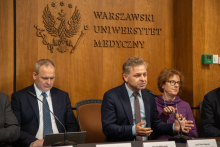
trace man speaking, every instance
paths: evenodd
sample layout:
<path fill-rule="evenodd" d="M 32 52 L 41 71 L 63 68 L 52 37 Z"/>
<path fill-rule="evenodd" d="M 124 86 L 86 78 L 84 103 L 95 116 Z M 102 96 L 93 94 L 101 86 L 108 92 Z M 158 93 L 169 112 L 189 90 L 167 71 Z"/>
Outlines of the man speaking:
<path fill-rule="evenodd" d="M 125 82 L 121 85 L 108 91 L 104 94 L 101 110 L 102 123 L 103 131 L 106 137 L 105 141 L 109 142 L 124 141 L 143 141 L 149 139 L 149 135 L 153 132 L 160 134 L 166 134 L 172 136 L 175 134 L 175 131 L 179 131 L 180 126 L 177 120 L 174 124 L 170 123 L 165 123 L 161 121 L 158 117 L 158 113 L 156 104 L 154 96 L 151 95 L 147 89 L 145 89 L 147 82 L 147 65 L 142 58 L 134 57 L 130 57 L 123 65 L 123 78 Z M 185 132 L 193 127 L 192 121 L 185 121 L 181 123 L 183 132 Z"/>
<path fill-rule="evenodd" d="M 30 146 L 43 146 L 44 138 L 46 134 L 57 133 L 63 133 L 64 129 L 60 123 L 53 116 L 44 105 L 44 104 L 26 92 L 29 91 L 36 95 L 38 99 L 42 100 L 47 106 L 58 118 L 64 125 L 68 133 L 69 132 L 74 132 L 78 131 L 77 121 L 76 120 L 73 113 L 68 93 L 65 92 L 53 87 L 53 84 L 55 80 L 55 65 L 51 60 L 47 59 L 40 59 L 35 65 L 35 72 L 33 72 L 33 79 L 35 80 L 34 84 L 19 91 L 12 94 L 12 100 L 11 104 L 12 108 L 20 126 L 21 131 L 19 140 L 17 141 L 16 146 L 23 146 L 21 147 Z"/>

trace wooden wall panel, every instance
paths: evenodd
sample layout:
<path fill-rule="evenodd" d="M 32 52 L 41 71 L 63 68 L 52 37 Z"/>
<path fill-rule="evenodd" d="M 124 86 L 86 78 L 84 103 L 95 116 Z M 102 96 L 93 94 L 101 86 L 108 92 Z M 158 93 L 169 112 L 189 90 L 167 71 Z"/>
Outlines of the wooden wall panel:
<path fill-rule="evenodd" d="M 195 69 L 193 73 L 194 77 L 194 101 L 195 105 L 198 105 L 199 101 L 203 100 L 205 94 L 214 89 L 218 87 L 219 87 L 220 75 L 219 77 L 220 69 L 218 64 L 208 65 L 202 65 L 201 62 L 201 58 L 202 54 L 213 54 L 220 55 L 220 51 L 219 47 L 220 45 L 220 41 L 218 37 L 220 34 L 220 30 L 218 29 L 218 25 L 220 21 L 220 10 L 219 12 L 220 2 L 216 0 L 209 1 L 207 0 L 202 3 L 199 2 L 201 1 L 194 1 L 193 6 L 194 4 L 194 8 L 193 19 L 194 20 L 193 27 L 193 36 L 194 34 L 193 40 L 194 44 L 193 45 L 193 56 L 194 56 L 193 60 Z"/>
<path fill-rule="evenodd" d="M 193 60 L 192 49 L 193 51 L 192 44 L 192 0 L 185 0 L 183 1 L 175 0 L 174 24 L 174 38 L 175 51 L 174 49 L 175 56 L 174 60 L 175 64 L 175 69 L 179 70 L 183 75 L 184 76 L 184 80 L 183 85 L 181 89 L 180 95 L 181 99 L 187 101 L 192 107 L 193 105 L 193 66 L 192 62 Z"/>
<path fill-rule="evenodd" d="M 220 6 L 220 2 L 217 0 L 210 0 L 212 1 L 207 0 L 203 1 L 195 0 L 193 2 L 193 38 L 193 101 L 194 106 L 198 106 L 199 105 L 199 101 L 203 101 L 204 95 L 210 91 L 219 87 L 220 75 L 219 77 L 220 70 L 220 66 L 216 64 L 210 65 L 202 65 L 201 62 L 201 58 L 202 54 L 213 54 L 220 55 L 220 51 L 219 47 L 220 45 L 220 41 L 218 36 L 220 35 L 220 31 L 218 28 L 218 26 L 220 22 L 220 12 L 219 8 Z M 200 114 L 199 110 L 198 110 L 194 112 L 194 116 L 196 117 L 196 121 L 200 123 Z"/>
<path fill-rule="evenodd" d="M 30 24 L 36 23 L 38 10 L 36 6 L 38 5 L 37 1 L 31 0 L 32 1 L 26 0 L 17 0 L 16 3 L 16 90 L 19 90 L 32 84 L 33 82 L 32 74 L 34 70 L 34 65 L 35 63 L 38 59 L 38 40 L 35 36 L 36 32 L 33 25 Z"/>
<path fill-rule="evenodd" d="M 13 0 L 9 0 L 5 1 L 6 0 L 0 0 L 0 60 L 1 58 L 0 67 L 1 70 L 0 75 L 0 92 L 2 92 L 6 94 L 10 97 L 13 92 L 13 88 L 14 68 L 14 34 L 13 25 L 14 21 L 13 12 Z"/>
<path fill-rule="evenodd" d="M 219 77 L 220 69 L 218 64 L 211 65 L 202 65 L 201 60 L 202 54 L 215 54 L 220 55 L 220 51 L 219 48 L 220 42 L 217 36 L 220 36 L 220 31 L 218 30 L 218 26 L 220 19 L 220 12 L 219 10 L 220 2 L 216 0 L 206 0 L 202 1 L 198 0 L 188 0 L 184 1 L 175 1 L 175 43 L 175 68 L 179 70 L 184 74 L 185 78 L 182 94 L 182 99 L 188 101 L 192 107 L 199 107 L 199 102 L 203 100 L 205 94 L 219 86 L 220 75 Z M 193 109 L 193 113 L 195 118 L 200 138 L 202 135 L 201 130 L 201 126 L 200 113 L 199 109 Z"/>
<path fill-rule="evenodd" d="M 97 0 L 92 1 L 80 0 L 68 0 L 64 1 L 64 6 L 60 6 L 61 1 L 55 0 L 56 1 L 48 0 L 43 1 L 29 0 L 16 0 L 17 11 L 16 13 L 17 21 L 16 28 L 17 44 L 16 49 L 17 53 L 16 68 L 17 66 L 16 77 L 16 89 L 19 90 L 33 83 L 32 74 L 34 67 L 34 63 L 41 58 L 48 58 L 55 62 L 56 68 L 56 77 L 55 86 L 69 93 L 73 108 L 76 102 L 86 99 L 93 98 L 97 98 L 102 99 L 103 95 L 106 91 L 123 83 L 122 76 L 122 65 L 125 60 L 132 56 L 141 56 L 145 61 L 149 63 L 148 76 L 148 83 L 147 87 L 155 93 L 159 93 L 156 83 L 159 72 L 165 68 L 174 68 L 174 33 L 173 29 L 174 25 L 173 19 L 174 13 L 174 0 L 147 0 L 149 1 L 141 0 L 140 1 L 122 0 L 103 1 Z M 33 25 L 38 25 L 39 28 L 44 29 L 43 18 L 42 20 L 43 11 L 47 4 L 56 21 L 56 27 L 58 28 L 60 21 L 56 19 L 58 16 L 58 12 L 61 12 L 61 7 L 66 13 L 66 21 L 70 18 L 74 11 L 75 5 L 79 10 L 82 18 L 80 30 L 75 36 L 70 39 L 74 45 L 80 35 L 80 31 L 84 29 L 84 26 L 88 26 L 88 30 L 84 30 L 85 33 L 73 54 L 70 54 L 70 48 L 64 53 L 59 53 L 55 46 L 52 54 L 42 43 L 42 38 L 36 36 L 36 30 Z M 112 33 L 95 33 L 95 29 L 99 26 L 122 27 L 157 28 L 161 29 L 159 34 L 149 35 L 151 30 L 148 30 L 148 35 L 137 33 L 136 35 L 132 34 Z M 99 19 L 95 17 L 94 12 L 118 13 L 131 14 L 142 14 L 153 15 L 153 19 L 149 21 L 134 21 Z M 135 41 L 145 41 L 144 47 L 133 48 L 113 47 L 94 47 L 94 40 Z M 48 42 L 54 39 L 45 30 Z M 72 4 L 73 9 L 67 8 L 68 4 Z M 52 2 L 57 6 L 52 8 Z"/>

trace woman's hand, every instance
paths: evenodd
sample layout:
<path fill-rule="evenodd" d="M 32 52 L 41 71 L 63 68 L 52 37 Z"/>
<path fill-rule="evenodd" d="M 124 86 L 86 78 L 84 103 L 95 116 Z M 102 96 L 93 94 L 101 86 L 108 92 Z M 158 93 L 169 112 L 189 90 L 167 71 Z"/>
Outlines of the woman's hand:
<path fill-rule="evenodd" d="M 186 120 L 186 119 L 184 116 L 181 121 L 178 122 L 175 118 L 175 122 L 174 129 L 176 131 L 179 131 L 180 128 L 179 123 L 180 122 L 182 130 L 182 132 L 188 134 L 190 129 L 193 127 L 194 127 L 193 122 L 194 121 Z M 176 114 L 176 118 L 179 119 L 180 115 L 178 114 Z"/>
<path fill-rule="evenodd" d="M 172 113 L 175 114 L 175 113 L 177 109 L 178 108 L 175 108 L 171 106 L 170 106 L 165 107 L 163 110 L 163 113 L 166 115 L 168 115 Z M 167 107 L 168 107 L 170 108 L 168 109 Z M 171 110 L 171 111 L 170 112 L 170 110 Z"/>
<path fill-rule="evenodd" d="M 188 134 L 191 128 L 186 126 L 183 128 L 182 128 L 185 132 L 184 133 Z M 185 117 L 180 121 L 187 121 L 185 118 Z"/>

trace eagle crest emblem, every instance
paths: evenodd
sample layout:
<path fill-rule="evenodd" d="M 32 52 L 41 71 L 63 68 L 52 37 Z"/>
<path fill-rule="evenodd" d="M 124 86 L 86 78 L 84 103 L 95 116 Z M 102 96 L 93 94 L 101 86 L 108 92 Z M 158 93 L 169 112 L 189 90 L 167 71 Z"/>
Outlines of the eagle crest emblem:
<path fill-rule="evenodd" d="M 43 22 L 45 29 L 39 29 L 37 25 L 33 26 L 37 29 L 37 33 L 36 33 L 38 37 L 42 37 L 44 46 L 45 45 L 47 45 L 47 48 L 51 51 L 49 52 L 53 53 L 54 46 L 56 46 L 58 51 L 62 53 L 66 52 L 68 49 L 68 47 L 71 47 L 71 49 L 70 53 L 73 53 L 80 41 L 84 34 L 85 34 L 84 31 L 88 29 L 85 25 L 84 28 L 84 30 L 82 30 L 80 35 L 74 46 L 71 40 L 71 37 L 73 37 L 79 32 L 81 24 L 81 16 L 79 10 L 76 6 L 74 11 L 72 15 L 67 22 L 66 22 L 65 18 L 66 14 L 63 10 L 63 9 L 58 13 L 58 17 L 55 19 L 56 18 L 52 15 L 50 10 L 48 4 L 47 5 L 44 9 L 42 17 L 43 17 Z M 50 43 L 47 41 L 47 37 L 44 32 L 46 30 L 52 37 L 53 35 L 53 39 L 52 43 Z M 56 29 L 56 20 L 59 20 L 60 22 L 59 26 Z M 72 8 L 72 6 L 70 3 L 67 7 Z M 59 4 L 62 6 L 65 4 L 62 2 Z M 56 3 L 52 3 L 52 7 L 54 7 Z"/>

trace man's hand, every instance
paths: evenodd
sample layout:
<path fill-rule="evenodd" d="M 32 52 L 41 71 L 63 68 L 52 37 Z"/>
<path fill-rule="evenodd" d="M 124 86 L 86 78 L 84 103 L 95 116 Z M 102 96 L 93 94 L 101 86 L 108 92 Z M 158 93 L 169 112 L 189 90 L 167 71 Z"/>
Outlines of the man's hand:
<path fill-rule="evenodd" d="M 36 141 L 32 143 L 32 147 L 37 146 L 43 146 L 44 139 L 38 139 L 40 140 L 36 140 Z"/>
<path fill-rule="evenodd" d="M 181 126 L 182 128 L 182 132 L 185 133 L 189 133 L 189 130 L 192 129 L 190 128 L 195 126 L 192 124 L 194 122 L 190 120 L 186 120 L 185 117 L 181 120 L 183 121 L 180 121 Z M 180 128 L 179 123 L 175 118 L 174 130 L 179 132 Z M 178 115 L 177 113 L 176 118 L 179 119 L 179 114 Z"/>
<path fill-rule="evenodd" d="M 142 125 L 146 123 L 145 122 L 141 122 L 137 124 L 136 123 L 135 129 L 138 136 L 142 136 L 147 137 L 154 131 L 150 129 L 152 128 L 143 128 Z"/>
<path fill-rule="evenodd" d="M 168 106 L 163 109 L 163 112 L 165 115 L 168 115 L 172 113 L 174 114 L 176 112 L 177 108 L 175 108 L 171 106 Z M 167 107 L 169 107 L 169 109 Z M 169 110 L 169 109 L 171 109 Z M 172 110 L 170 111 L 170 110 Z"/>

